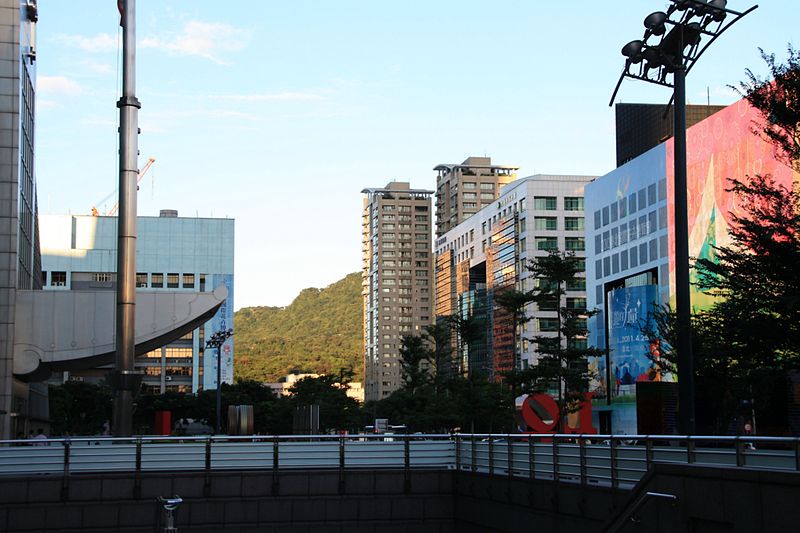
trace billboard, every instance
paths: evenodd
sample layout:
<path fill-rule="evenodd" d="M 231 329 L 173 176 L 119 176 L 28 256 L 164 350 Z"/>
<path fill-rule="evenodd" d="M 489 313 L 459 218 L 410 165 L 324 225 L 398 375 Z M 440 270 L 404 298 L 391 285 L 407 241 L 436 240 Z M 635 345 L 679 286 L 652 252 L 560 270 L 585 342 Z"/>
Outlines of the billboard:
<path fill-rule="evenodd" d="M 213 274 L 211 278 L 211 287 L 215 288 L 224 284 L 228 291 L 228 296 L 212 319 L 205 325 L 205 339 L 209 338 L 216 332 L 233 328 L 233 274 Z M 229 337 L 220 348 L 221 370 L 221 381 L 228 384 L 233 384 L 234 337 Z M 205 390 L 217 389 L 217 349 L 205 349 L 204 354 L 204 363 L 203 386 Z"/>

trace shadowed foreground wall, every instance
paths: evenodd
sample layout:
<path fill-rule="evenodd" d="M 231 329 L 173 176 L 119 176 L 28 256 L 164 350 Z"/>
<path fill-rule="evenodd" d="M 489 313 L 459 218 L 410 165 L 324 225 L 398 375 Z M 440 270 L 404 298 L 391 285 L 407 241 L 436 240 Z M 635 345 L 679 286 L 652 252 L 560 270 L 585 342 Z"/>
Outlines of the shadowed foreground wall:
<path fill-rule="evenodd" d="M 414 533 L 512 531 L 602 531 L 614 518 L 625 518 L 624 513 L 643 491 L 656 490 L 676 495 L 679 501 L 674 507 L 657 502 L 642 507 L 636 515 L 638 522 L 623 519 L 623 531 L 798 531 L 800 520 L 800 473 L 698 467 L 691 465 L 657 465 L 632 491 L 585 485 L 442 470 L 356 470 L 252 472 L 144 474 L 139 478 L 117 474 L 75 475 L 65 480 L 59 476 L 32 476 L 25 478 L 0 478 L 0 531 L 152 531 L 157 521 L 156 497 L 179 495 L 185 500 L 176 517 L 180 532 L 410 532 Z"/>

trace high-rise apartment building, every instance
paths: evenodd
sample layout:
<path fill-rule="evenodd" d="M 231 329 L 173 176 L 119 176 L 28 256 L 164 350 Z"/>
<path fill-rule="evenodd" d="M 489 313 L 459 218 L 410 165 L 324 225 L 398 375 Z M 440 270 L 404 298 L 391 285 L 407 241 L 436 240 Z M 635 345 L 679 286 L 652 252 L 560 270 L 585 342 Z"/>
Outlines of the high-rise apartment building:
<path fill-rule="evenodd" d="M 436 237 L 440 236 L 475 214 L 484 207 L 492 203 L 499 195 L 500 188 L 516 179 L 516 171 L 519 167 L 512 167 L 491 165 L 491 157 L 469 157 L 461 164 L 440 164 L 433 169 L 438 172 L 436 187 Z"/>
<path fill-rule="evenodd" d="M 537 281 L 525 267 L 529 260 L 546 255 L 553 250 L 573 252 L 582 260 L 585 256 L 584 221 L 584 186 L 594 180 L 593 176 L 569 176 L 536 175 L 520 179 L 505 187 L 497 200 L 488 205 L 474 216 L 449 230 L 435 241 L 436 290 L 435 301 L 436 319 L 451 316 L 477 319 L 483 328 L 483 335 L 466 345 L 457 338 L 452 343 L 456 350 L 455 363 L 460 371 L 497 378 L 505 371 L 524 368 L 537 362 L 537 346 L 528 340 L 535 336 L 557 337 L 557 310 L 552 307 L 540 308 L 535 304 L 529 304 L 525 314 L 533 319 L 515 333 L 512 316 L 494 303 L 494 295 L 506 289 L 527 290 L 533 289 Z M 586 308 L 585 278 L 581 273 L 575 283 L 567 286 L 561 307 Z"/>
<path fill-rule="evenodd" d="M 433 278 L 431 197 L 435 191 L 411 188 L 408 182 L 392 182 L 383 188 L 367 188 L 361 191 L 365 195 L 362 221 L 363 269 L 362 293 L 363 305 L 365 384 L 365 400 L 377 400 L 387 396 L 400 387 L 402 383 L 399 360 L 400 341 L 403 335 L 419 335 L 423 327 L 433 322 Z"/>

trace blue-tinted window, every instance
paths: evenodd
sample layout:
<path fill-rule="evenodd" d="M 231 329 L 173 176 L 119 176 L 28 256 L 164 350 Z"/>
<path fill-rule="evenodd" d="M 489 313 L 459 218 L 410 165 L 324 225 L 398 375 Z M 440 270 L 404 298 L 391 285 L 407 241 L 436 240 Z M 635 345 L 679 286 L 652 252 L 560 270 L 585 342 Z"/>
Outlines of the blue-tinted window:
<path fill-rule="evenodd" d="M 610 222 L 612 223 L 617 221 L 618 217 L 618 209 L 617 202 L 615 202 L 610 205 Z"/>
<path fill-rule="evenodd" d="M 639 209 L 643 209 L 647 207 L 647 193 L 646 188 L 644 188 L 638 191 L 638 203 Z"/>
<path fill-rule="evenodd" d="M 658 225 L 657 224 L 657 215 L 655 211 L 651 211 L 648 215 L 648 219 L 649 233 L 654 233 L 657 229 Z"/>
<path fill-rule="evenodd" d="M 642 237 L 646 236 L 648 234 L 647 219 L 647 215 L 645 214 L 646 215 L 641 215 L 638 220 L 639 224 L 639 236 Z"/>
<path fill-rule="evenodd" d="M 610 232 L 606 230 L 603 234 L 602 241 L 602 251 L 607 251 L 610 247 Z"/>
<path fill-rule="evenodd" d="M 659 229 L 665 229 L 667 226 L 667 210 L 666 206 L 663 206 L 659 208 Z"/>
<path fill-rule="evenodd" d="M 658 183 L 658 200 L 661 201 L 666 200 L 667 196 L 667 187 L 666 178 L 662 178 Z"/>
<path fill-rule="evenodd" d="M 600 304 L 603 300 L 603 294 L 602 289 L 603 289 L 602 285 L 598 285 L 596 288 L 596 303 Z"/>
<path fill-rule="evenodd" d="M 601 235 L 598 233 L 595 237 L 595 247 L 594 252 L 595 254 L 599 254 L 602 250 L 601 251 L 602 240 Z"/>
<path fill-rule="evenodd" d="M 637 248 L 638 247 L 634 246 L 629 250 L 630 266 L 632 268 L 638 266 L 638 257 Z"/>
<path fill-rule="evenodd" d="M 610 275 L 610 258 L 606 256 L 603 260 L 603 273 L 604 277 L 606 277 Z"/>
<path fill-rule="evenodd" d="M 620 245 L 625 245 L 628 241 L 628 228 L 627 224 L 623 223 L 619 228 L 619 241 Z"/>
<path fill-rule="evenodd" d="M 619 261 L 619 255 L 615 253 L 612 257 L 612 273 L 616 275 L 619 271 L 620 262 Z"/>
<path fill-rule="evenodd" d="M 601 212 L 602 211 L 598 210 L 594 212 L 594 229 L 599 229 L 601 226 Z"/>
<path fill-rule="evenodd" d="M 595 279 L 601 279 L 602 277 L 602 260 L 597 260 L 595 266 Z"/>
<path fill-rule="evenodd" d="M 628 213 L 631 214 L 635 213 L 637 210 L 637 197 L 635 193 L 632 194 L 628 196 Z"/>
<path fill-rule="evenodd" d="M 650 184 L 647 189 L 648 193 L 648 205 L 652 205 L 655 204 L 656 200 L 656 184 Z"/>
<path fill-rule="evenodd" d="M 639 245 L 639 262 L 642 266 L 643 265 L 648 262 L 648 247 L 647 243 L 643 243 Z"/>
<path fill-rule="evenodd" d="M 649 255 L 651 260 L 655 260 L 658 259 L 658 243 L 657 239 L 653 239 L 649 241 Z"/>
<path fill-rule="evenodd" d="M 619 217 L 622 218 L 626 216 L 627 216 L 627 201 L 624 197 L 618 202 L 619 206 Z"/>
<path fill-rule="evenodd" d="M 611 248 L 615 248 L 620 245 L 619 244 L 619 231 L 618 227 L 613 227 L 611 230 Z"/>
<path fill-rule="evenodd" d="M 638 238 L 637 225 L 637 221 L 633 220 L 629 222 L 629 241 L 633 241 L 637 239 Z"/>
<path fill-rule="evenodd" d="M 628 254 L 627 250 L 623 250 L 620 254 L 620 268 L 623 272 L 624 271 L 628 269 Z"/>
<path fill-rule="evenodd" d="M 668 258 L 668 240 L 666 235 L 662 235 L 659 240 L 659 250 L 660 248 L 659 254 L 661 258 Z"/>
<path fill-rule="evenodd" d="M 602 220 L 603 226 L 605 226 L 609 224 L 609 207 L 607 206 L 602 209 Z"/>

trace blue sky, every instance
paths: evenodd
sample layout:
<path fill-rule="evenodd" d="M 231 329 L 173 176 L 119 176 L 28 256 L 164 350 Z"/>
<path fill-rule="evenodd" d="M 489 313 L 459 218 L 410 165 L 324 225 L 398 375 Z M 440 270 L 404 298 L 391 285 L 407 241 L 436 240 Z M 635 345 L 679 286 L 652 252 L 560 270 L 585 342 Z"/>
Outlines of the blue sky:
<path fill-rule="evenodd" d="M 233 3 L 208 0 L 138 0 L 138 96 L 141 101 L 140 166 L 151 156 L 157 159 L 139 191 L 139 215 L 157 215 L 162 208 L 177 209 L 181 216 L 236 218 L 236 306 L 287 305 L 302 287 L 327 285 L 360 268 L 361 189 L 400 179 L 420 188 L 435 188 L 435 164 L 460 162 L 470 155 L 489 155 L 496 164 L 520 166 L 520 177 L 537 173 L 603 175 L 614 168 L 614 114 L 607 104 L 624 62 L 619 50 L 627 41 L 641 37 L 643 17 L 668 5 L 665 1 L 619 0 L 615 2 L 465 1 L 258 1 Z M 117 180 L 116 129 L 120 68 L 118 57 L 118 14 L 114 0 L 40 0 L 38 37 L 37 180 L 42 212 L 88 214 L 95 204 L 102 212 L 113 205 Z M 758 46 L 785 58 L 786 44 L 795 40 L 800 4 L 789 0 L 768 1 L 735 25 L 708 50 L 687 79 L 689 103 L 728 104 L 737 98 L 727 86 L 743 79 L 745 67 L 765 74 Z M 669 90 L 626 80 L 617 101 L 667 103 Z M 742 10 L 753 4 L 731 0 L 728 7 Z"/>

